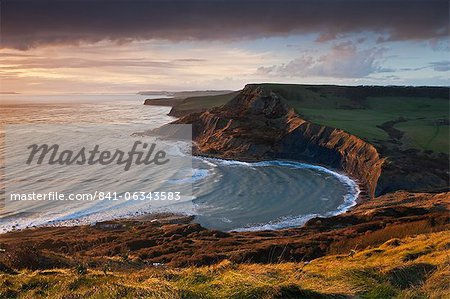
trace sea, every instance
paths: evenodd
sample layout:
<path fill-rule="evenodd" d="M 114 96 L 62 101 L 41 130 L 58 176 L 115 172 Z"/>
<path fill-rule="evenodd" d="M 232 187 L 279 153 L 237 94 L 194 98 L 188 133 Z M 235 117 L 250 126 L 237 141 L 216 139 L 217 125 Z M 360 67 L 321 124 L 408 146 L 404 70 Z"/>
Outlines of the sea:
<path fill-rule="evenodd" d="M 34 125 L 51 124 L 63 125 L 90 124 L 142 125 L 149 129 L 156 129 L 176 119 L 168 115 L 171 107 L 143 105 L 144 99 L 166 97 L 156 95 L 148 96 L 136 94 L 104 94 L 22 95 L 18 94 L 8 95 L 2 94 L 0 101 L 0 233 L 38 226 L 79 225 L 115 219 L 131 218 L 143 215 L 164 212 L 195 216 L 195 221 L 205 227 L 225 231 L 247 231 L 274 230 L 299 226 L 314 217 L 336 215 L 344 212 L 354 205 L 359 194 L 358 183 L 343 173 L 322 166 L 284 160 L 264 161 L 251 163 L 238 161 L 199 157 L 193 157 L 192 164 L 193 171 L 185 178 L 192 184 L 193 195 L 189 205 L 174 204 L 156 208 L 138 201 L 120 205 L 114 202 L 103 203 L 101 207 L 94 204 L 77 210 L 58 205 L 43 211 L 29 213 L 20 207 L 12 211 L 4 207 L 5 195 L 5 131 L 8 124 L 28 124 L 32 131 Z M 14 169 L 14 179 L 27 179 L 28 173 L 20 169 Z M 82 191 L 83 187 L 75 180 L 68 188 Z M 131 188 L 144 188 L 144 181 L 131 184 Z M 119 183 L 112 180 L 108 188 L 113 191 Z M 152 176 L 153 180 L 168 180 L 163 176 Z M 175 146 L 186 146 L 176 142 Z M 80 172 L 79 176 L 87 175 Z"/>

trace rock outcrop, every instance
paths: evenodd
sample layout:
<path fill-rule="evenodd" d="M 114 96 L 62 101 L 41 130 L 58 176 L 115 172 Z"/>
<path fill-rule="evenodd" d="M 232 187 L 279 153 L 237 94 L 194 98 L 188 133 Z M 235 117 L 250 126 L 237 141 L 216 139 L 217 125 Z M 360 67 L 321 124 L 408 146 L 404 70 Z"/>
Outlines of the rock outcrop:
<path fill-rule="evenodd" d="M 282 97 L 257 85 L 248 85 L 236 97 L 222 107 L 218 107 L 202 113 L 194 113 L 183 117 L 174 123 L 193 124 L 193 138 L 195 142 L 194 153 L 228 159 L 251 160 L 278 159 L 288 159 L 325 165 L 345 172 L 358 180 L 363 189 L 369 197 L 375 196 L 378 179 L 380 175 L 384 161 L 380 156 L 375 147 L 359 138 L 339 129 L 313 124 L 301 118 L 287 103 Z"/>

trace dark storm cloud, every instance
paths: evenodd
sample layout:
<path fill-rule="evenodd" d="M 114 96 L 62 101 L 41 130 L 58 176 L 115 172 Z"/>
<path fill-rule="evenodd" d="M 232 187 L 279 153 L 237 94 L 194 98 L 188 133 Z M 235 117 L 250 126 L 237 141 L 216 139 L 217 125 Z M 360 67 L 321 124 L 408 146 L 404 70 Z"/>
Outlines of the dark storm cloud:
<path fill-rule="evenodd" d="M 337 35 L 367 30 L 383 34 L 383 40 L 439 39 L 448 35 L 448 1 L 436 0 L 407 1 L 403 0 L 386 1 L 374 0 L 345 1 L 331 0 L 301 1 L 217 0 L 172 0 L 161 1 L 113 0 L 2 0 L 1 19 L 2 48 L 24 49 L 45 44 L 58 44 L 101 41 L 106 40 L 125 42 L 132 40 L 163 39 L 175 41 L 190 40 L 215 40 L 248 39 L 273 36 L 279 36 L 296 33 L 320 33 L 319 41 L 333 40 Z"/>

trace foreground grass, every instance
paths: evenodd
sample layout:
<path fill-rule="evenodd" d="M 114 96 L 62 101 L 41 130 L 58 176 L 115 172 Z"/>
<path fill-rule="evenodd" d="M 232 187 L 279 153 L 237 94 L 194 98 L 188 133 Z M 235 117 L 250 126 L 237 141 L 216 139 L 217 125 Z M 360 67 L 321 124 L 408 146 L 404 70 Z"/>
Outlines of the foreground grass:
<path fill-rule="evenodd" d="M 106 271 L 88 269 L 86 274 L 78 269 L 59 269 L 40 271 L 19 271 L 14 274 L 0 274 L 0 298 L 344 298 L 357 296 L 361 298 L 449 298 L 450 256 L 450 232 L 446 231 L 399 239 L 392 239 L 377 247 L 346 255 L 331 255 L 305 263 L 285 263 L 264 265 L 256 264 L 233 264 L 227 261 L 208 267 L 177 269 L 167 269 L 163 267 L 149 267 L 138 270 Z"/>

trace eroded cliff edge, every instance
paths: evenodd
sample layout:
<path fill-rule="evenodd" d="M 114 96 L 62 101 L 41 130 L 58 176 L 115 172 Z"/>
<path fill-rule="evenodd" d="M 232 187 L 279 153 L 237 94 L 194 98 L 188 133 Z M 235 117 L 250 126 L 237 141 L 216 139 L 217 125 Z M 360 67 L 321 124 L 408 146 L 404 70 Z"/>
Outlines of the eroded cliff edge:
<path fill-rule="evenodd" d="M 193 124 L 193 138 L 195 142 L 194 152 L 198 154 L 223 158 L 244 160 L 248 161 L 270 159 L 288 159 L 325 165 L 333 168 L 342 170 L 358 180 L 366 193 L 371 197 L 375 196 L 377 184 L 385 160 L 381 158 L 375 147 L 355 136 L 349 134 L 339 129 L 314 124 L 304 120 L 292 109 L 282 97 L 262 87 L 255 85 L 248 85 L 233 99 L 222 107 L 218 107 L 202 113 L 193 113 L 179 119 L 175 123 Z"/>
<path fill-rule="evenodd" d="M 363 190 L 362 196 L 374 197 L 399 190 L 418 192 L 439 192 L 448 191 L 449 184 L 448 154 L 438 153 L 426 153 L 410 149 L 405 150 L 395 145 L 381 143 L 373 145 L 358 137 L 336 128 L 315 124 L 304 119 L 288 104 L 288 100 L 264 85 L 249 84 L 237 96 L 224 105 L 207 111 L 189 114 L 179 119 L 175 123 L 193 124 L 194 154 L 230 159 L 246 160 L 287 159 L 322 165 L 346 172 L 358 181 Z"/>

